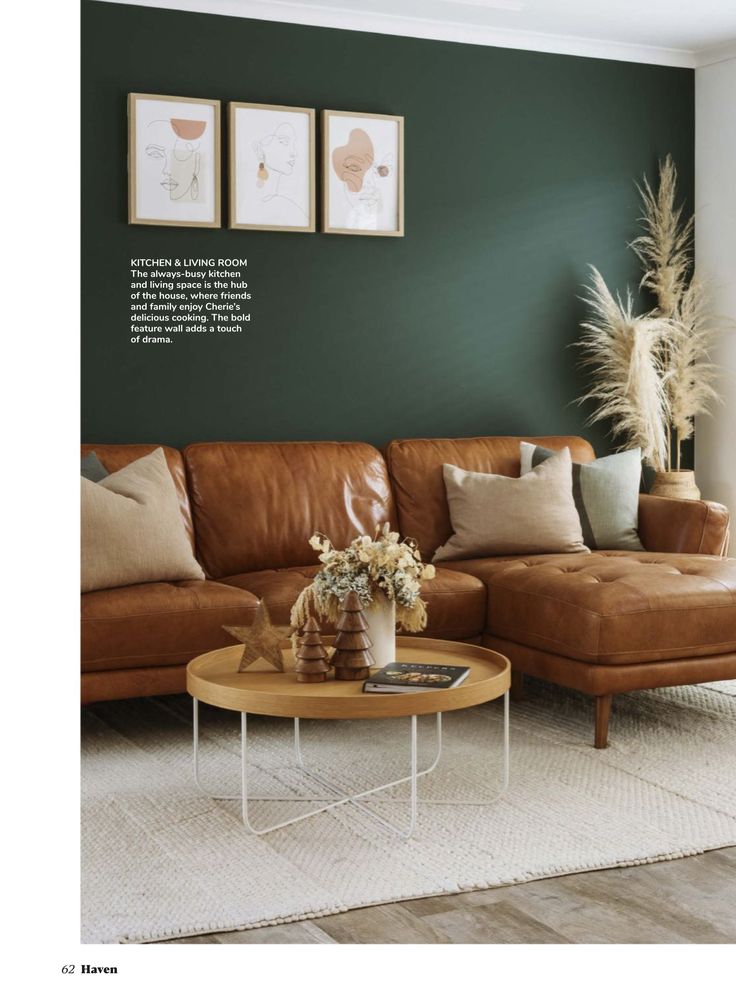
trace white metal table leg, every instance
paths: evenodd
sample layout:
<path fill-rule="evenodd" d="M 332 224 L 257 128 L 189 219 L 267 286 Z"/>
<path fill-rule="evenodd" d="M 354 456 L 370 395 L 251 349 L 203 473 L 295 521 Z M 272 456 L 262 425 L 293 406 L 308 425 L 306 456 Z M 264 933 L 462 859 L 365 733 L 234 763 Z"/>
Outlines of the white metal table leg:
<path fill-rule="evenodd" d="M 417 780 L 433 771 L 439 763 L 442 753 L 442 713 L 435 713 L 436 754 L 432 763 L 422 771 L 418 771 L 418 746 L 416 717 L 412 717 L 411 736 L 411 771 L 409 775 L 344 799 L 401 837 L 409 838 L 415 829 L 418 808 Z M 411 782 L 411 795 L 409 801 L 411 808 L 411 821 L 408 831 L 404 831 L 362 803 L 359 798 L 399 786 L 406 782 Z M 305 768 L 301 748 L 299 720 L 295 720 L 295 751 L 298 765 L 303 768 L 310 778 L 324 788 L 334 793 L 345 794 L 345 790 L 337 784 Z M 400 799 L 388 801 L 394 803 L 402 803 Z"/>
<path fill-rule="evenodd" d="M 198 700 L 193 697 L 193 734 L 194 776 L 196 784 L 202 793 L 216 800 L 241 800 L 242 821 L 251 833 L 261 835 L 296 823 L 345 803 L 351 803 L 402 838 L 409 838 L 415 830 L 418 813 L 418 778 L 431 773 L 439 763 L 442 753 L 442 713 L 435 714 L 436 742 L 436 753 L 433 762 L 424 770 L 418 772 L 417 717 L 411 715 L 411 762 L 409 775 L 356 794 L 346 794 L 344 789 L 306 769 L 302 755 L 300 733 L 300 719 L 294 718 L 294 742 L 297 765 L 307 773 L 310 778 L 337 796 L 327 799 L 327 803 L 298 816 L 268 827 L 257 829 L 252 825 L 249 814 L 247 713 L 241 713 L 241 795 L 213 795 L 202 786 L 199 769 L 199 719 Z M 407 830 L 403 830 L 362 803 L 362 798 L 399 786 L 405 782 L 410 782 L 410 822 Z M 507 789 L 509 782 L 509 691 L 504 693 L 503 746 L 503 773 L 502 786 L 498 796 Z M 314 801 L 320 798 L 312 797 L 255 798 L 255 800 L 304 801 Z"/>
<path fill-rule="evenodd" d="M 412 834 L 416 823 L 417 803 L 416 784 L 418 775 L 416 771 L 417 753 L 417 737 L 416 716 L 412 716 L 412 747 L 411 751 L 412 771 L 410 776 L 359 793 L 339 797 L 322 806 L 290 819 L 264 828 L 255 828 L 250 821 L 247 770 L 248 764 L 247 741 L 247 713 L 241 713 L 241 750 L 242 816 L 243 822 L 251 833 L 261 835 L 286 827 L 345 803 L 353 803 L 365 810 L 376 820 L 401 836 L 407 838 Z M 403 831 L 380 816 L 360 805 L 360 799 L 364 797 L 400 784 L 408 780 L 412 780 L 412 817 L 408 831 Z M 327 782 L 320 778 L 310 774 L 318 782 L 333 789 Z M 300 730 L 295 725 L 295 738 Z M 299 745 L 297 740 L 297 750 L 299 754 Z"/>
<path fill-rule="evenodd" d="M 504 714 L 503 723 L 503 772 L 502 785 L 500 793 L 504 793 L 508 789 L 510 776 L 510 742 L 509 703 L 510 693 L 508 689 L 504 694 L 503 698 L 504 706 L 503 710 Z"/>

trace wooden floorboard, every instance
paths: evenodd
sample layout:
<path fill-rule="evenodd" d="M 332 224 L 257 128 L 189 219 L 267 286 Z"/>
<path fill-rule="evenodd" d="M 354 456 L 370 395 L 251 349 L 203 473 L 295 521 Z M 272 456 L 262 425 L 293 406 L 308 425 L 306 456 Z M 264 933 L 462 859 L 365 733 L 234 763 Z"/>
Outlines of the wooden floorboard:
<path fill-rule="evenodd" d="M 291 924 L 177 940 L 168 943 L 326 944 L 458 944 L 521 943 L 542 944 L 623 943 L 736 944 L 736 846 L 682 859 L 628 868 L 596 871 L 455 895 L 433 897 L 355 910 Z"/>

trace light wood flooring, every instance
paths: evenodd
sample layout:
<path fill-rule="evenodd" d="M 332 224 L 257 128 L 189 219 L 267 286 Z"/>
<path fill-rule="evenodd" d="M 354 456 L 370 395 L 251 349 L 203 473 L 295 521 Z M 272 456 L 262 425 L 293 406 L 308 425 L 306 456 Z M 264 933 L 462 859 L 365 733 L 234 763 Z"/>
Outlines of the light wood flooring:
<path fill-rule="evenodd" d="M 422 899 L 361 909 L 291 924 L 177 940 L 168 943 L 269 944 L 459 944 L 512 943 L 551 944 L 609 943 L 715 944 L 736 943 L 736 846 L 689 858 L 636 867 L 590 872 L 480 891 Z"/>

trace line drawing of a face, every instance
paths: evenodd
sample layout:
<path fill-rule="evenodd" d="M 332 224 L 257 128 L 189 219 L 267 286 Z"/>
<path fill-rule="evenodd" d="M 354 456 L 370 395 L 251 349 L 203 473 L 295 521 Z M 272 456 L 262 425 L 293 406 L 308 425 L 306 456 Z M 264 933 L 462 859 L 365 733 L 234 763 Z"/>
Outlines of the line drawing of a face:
<path fill-rule="evenodd" d="M 392 170 L 385 159 L 376 167 L 374 146 L 369 134 L 362 129 L 356 128 L 351 130 L 346 144 L 332 150 L 332 164 L 335 173 L 343 185 L 349 208 L 347 227 L 365 229 L 378 229 L 378 218 L 383 206 L 380 179 L 389 175 Z"/>
<path fill-rule="evenodd" d="M 202 158 L 200 149 L 201 139 L 207 125 L 206 121 L 171 118 L 151 121 L 146 128 L 146 138 L 145 153 L 148 158 L 162 164 L 158 182 L 172 201 L 187 202 L 194 202 L 199 199 Z"/>
<path fill-rule="evenodd" d="M 259 163 L 263 163 L 268 171 L 277 173 L 284 176 L 290 176 L 294 170 L 297 158 L 297 144 L 296 133 L 293 126 L 289 123 L 282 123 L 270 135 L 253 143 L 253 148 Z"/>

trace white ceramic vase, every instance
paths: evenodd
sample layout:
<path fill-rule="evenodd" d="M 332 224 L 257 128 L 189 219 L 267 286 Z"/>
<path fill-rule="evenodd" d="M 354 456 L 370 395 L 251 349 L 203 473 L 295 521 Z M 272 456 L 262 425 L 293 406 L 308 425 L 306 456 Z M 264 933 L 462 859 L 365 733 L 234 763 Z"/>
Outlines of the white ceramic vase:
<path fill-rule="evenodd" d="M 389 601 L 380 589 L 375 589 L 373 606 L 363 611 L 367 621 L 367 632 L 372 645 L 370 652 L 374 659 L 376 668 L 381 668 L 396 660 L 396 612 L 395 601 Z"/>

